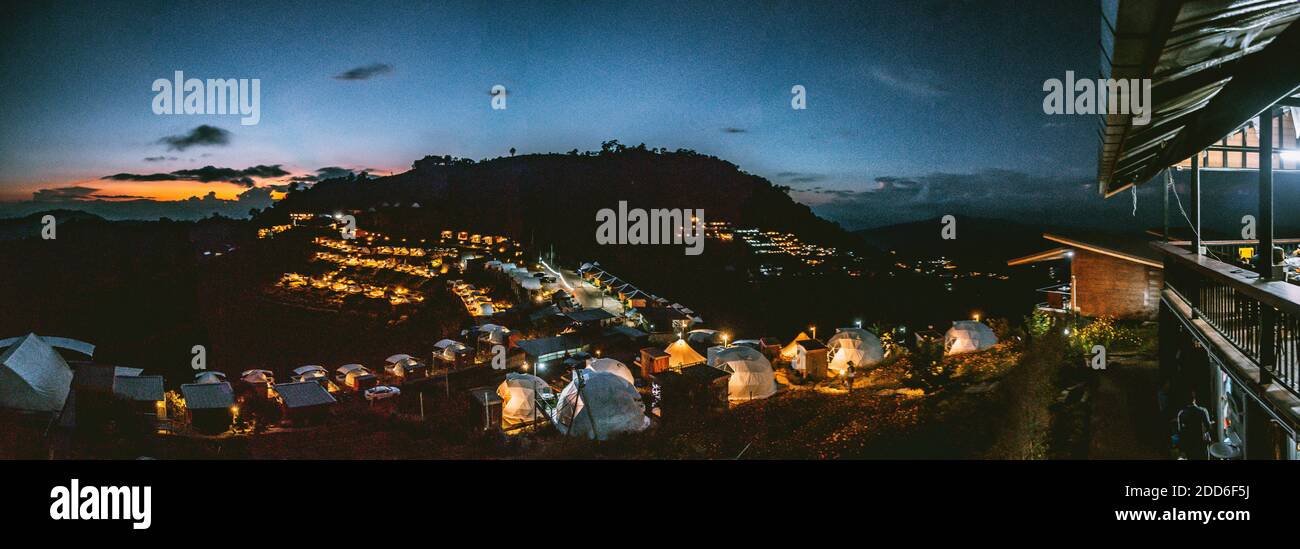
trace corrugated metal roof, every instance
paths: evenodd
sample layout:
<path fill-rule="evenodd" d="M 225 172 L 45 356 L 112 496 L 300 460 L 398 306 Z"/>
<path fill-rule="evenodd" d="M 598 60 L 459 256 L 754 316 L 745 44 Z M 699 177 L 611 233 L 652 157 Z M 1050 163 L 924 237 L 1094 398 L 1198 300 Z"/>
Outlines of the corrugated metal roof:
<path fill-rule="evenodd" d="M 327 405 L 335 403 L 336 399 L 319 383 L 314 381 L 284 383 L 275 385 L 274 389 L 280 396 L 285 406 L 291 408 L 297 408 L 320 405 Z"/>
<path fill-rule="evenodd" d="M 234 404 L 232 387 L 228 382 L 215 383 L 185 384 L 180 387 L 188 409 L 204 409 L 227 408 Z"/>
<path fill-rule="evenodd" d="M 162 376 L 115 376 L 113 384 L 113 394 L 137 401 L 161 401 L 164 397 L 164 380 Z"/>

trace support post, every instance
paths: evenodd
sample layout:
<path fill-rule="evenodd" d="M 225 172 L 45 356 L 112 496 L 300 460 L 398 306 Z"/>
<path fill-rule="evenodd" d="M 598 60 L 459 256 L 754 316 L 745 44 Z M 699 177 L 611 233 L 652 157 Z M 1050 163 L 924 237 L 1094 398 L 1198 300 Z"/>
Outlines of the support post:
<path fill-rule="evenodd" d="M 1274 278 L 1274 263 L 1273 252 L 1274 238 L 1273 215 L 1273 179 L 1272 175 L 1273 143 L 1273 121 L 1274 107 L 1270 106 L 1262 112 L 1259 118 L 1259 216 L 1258 225 L 1259 243 L 1258 270 L 1261 280 L 1267 281 Z M 1276 319 L 1277 311 L 1270 305 L 1260 303 L 1259 359 L 1260 385 L 1268 385 L 1272 380 L 1272 370 L 1276 364 Z"/>
<path fill-rule="evenodd" d="M 1262 280 L 1273 280 L 1273 250 L 1274 241 L 1273 213 L 1273 175 L 1272 171 L 1273 145 L 1273 106 L 1262 112 L 1259 117 L 1259 159 L 1259 208 L 1257 226 L 1259 245 L 1257 264 L 1257 270 Z"/>
<path fill-rule="evenodd" d="M 1190 220 L 1192 224 L 1192 250 L 1196 256 L 1200 256 L 1202 247 L 1201 226 L 1201 211 L 1200 162 L 1201 152 L 1199 151 L 1191 158 L 1190 183 Z"/>
<path fill-rule="evenodd" d="M 1162 240 L 1167 243 L 1169 240 L 1169 198 L 1170 186 L 1167 182 L 1162 180 L 1163 194 L 1163 236 Z"/>

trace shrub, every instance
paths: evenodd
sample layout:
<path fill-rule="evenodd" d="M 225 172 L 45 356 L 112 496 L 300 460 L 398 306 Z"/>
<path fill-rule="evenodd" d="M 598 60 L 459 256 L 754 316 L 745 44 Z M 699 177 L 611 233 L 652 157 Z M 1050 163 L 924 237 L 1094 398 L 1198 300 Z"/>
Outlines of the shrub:
<path fill-rule="evenodd" d="M 1071 331 L 1069 340 L 1072 348 L 1078 352 L 1088 355 L 1094 345 L 1100 345 L 1108 349 L 1117 346 L 1137 346 L 1142 342 L 1132 330 L 1124 326 L 1117 324 L 1113 317 L 1102 316 L 1077 329 Z"/>
<path fill-rule="evenodd" d="M 1035 310 L 1030 316 L 1026 318 L 1025 326 L 1030 335 L 1034 337 L 1040 337 L 1050 332 L 1055 325 L 1056 319 L 1052 313 L 1041 310 Z"/>

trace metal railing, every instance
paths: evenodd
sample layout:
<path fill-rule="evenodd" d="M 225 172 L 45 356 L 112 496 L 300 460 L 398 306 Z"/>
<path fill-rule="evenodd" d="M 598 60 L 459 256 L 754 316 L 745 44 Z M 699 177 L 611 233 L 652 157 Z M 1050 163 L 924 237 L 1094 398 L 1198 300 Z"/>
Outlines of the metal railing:
<path fill-rule="evenodd" d="M 1241 353 L 1260 368 L 1260 382 L 1267 385 L 1271 380 L 1300 398 L 1300 287 L 1284 281 L 1262 281 L 1257 274 L 1239 265 L 1227 263 L 1207 256 L 1197 256 L 1175 243 L 1155 244 L 1164 256 L 1164 273 L 1166 286 L 1184 299 L 1192 309 L 1193 318 L 1200 318 Z"/>

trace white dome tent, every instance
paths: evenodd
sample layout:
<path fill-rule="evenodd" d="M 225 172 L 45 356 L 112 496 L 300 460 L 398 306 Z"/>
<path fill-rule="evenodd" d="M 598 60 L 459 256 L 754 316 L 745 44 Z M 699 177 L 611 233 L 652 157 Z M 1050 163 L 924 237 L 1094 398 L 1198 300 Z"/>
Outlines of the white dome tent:
<path fill-rule="evenodd" d="M 774 372 L 769 360 L 758 351 L 748 346 L 730 346 L 718 352 L 715 367 L 731 374 L 728 384 L 729 401 L 744 401 L 768 398 L 777 391 Z"/>
<path fill-rule="evenodd" d="M 884 356 L 883 346 L 880 340 L 875 334 L 860 328 L 840 328 L 827 342 L 830 360 L 828 368 L 838 373 L 843 373 L 851 362 L 857 370 L 880 363 Z"/>
<path fill-rule="evenodd" d="M 551 388 L 547 382 L 535 375 L 511 372 L 507 374 L 506 379 L 497 387 L 497 394 L 502 400 L 502 427 L 506 428 L 531 423 L 546 417 L 546 413 L 538 403 L 538 399 L 543 399 L 552 394 Z"/>
<path fill-rule="evenodd" d="M 561 433 L 599 440 L 605 440 L 620 433 L 641 431 L 649 426 L 650 420 L 645 415 L 644 406 L 636 389 L 616 374 L 585 369 L 579 369 L 574 372 L 575 377 L 560 394 L 553 418 L 556 427 Z M 579 378 L 583 385 L 579 396 Z"/>
<path fill-rule="evenodd" d="M 595 371 L 615 374 L 629 383 L 635 385 L 635 381 L 631 370 L 624 364 L 617 360 L 609 358 L 598 358 L 588 363 L 587 368 Z"/>
<path fill-rule="evenodd" d="M 992 347 L 998 342 L 997 338 L 990 327 L 980 322 L 972 320 L 960 320 L 954 322 L 952 327 L 945 334 L 944 339 L 945 353 L 949 355 L 981 351 Z"/>

